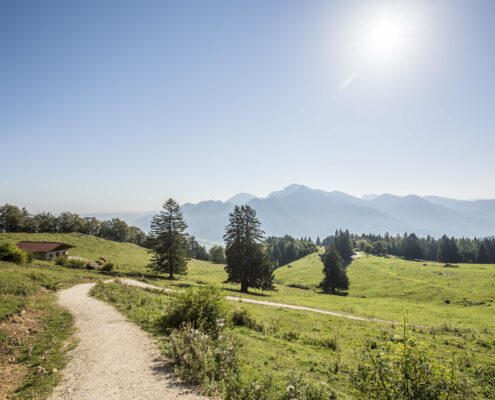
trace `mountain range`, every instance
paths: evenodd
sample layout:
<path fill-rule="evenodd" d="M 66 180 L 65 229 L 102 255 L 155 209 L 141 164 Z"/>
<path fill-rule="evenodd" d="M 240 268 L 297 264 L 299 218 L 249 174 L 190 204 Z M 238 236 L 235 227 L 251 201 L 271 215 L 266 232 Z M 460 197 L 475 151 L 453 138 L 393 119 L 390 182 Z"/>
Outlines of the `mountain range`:
<path fill-rule="evenodd" d="M 482 200 L 466 201 L 434 196 L 421 197 L 416 195 L 398 196 L 389 194 L 369 195 L 358 198 L 339 191 L 326 191 L 293 184 L 282 190 L 273 192 L 262 199 L 248 193 L 240 193 L 225 201 L 203 201 L 196 204 L 187 203 L 182 206 L 185 219 L 189 226 L 188 231 L 201 241 L 215 243 L 222 242 L 222 238 L 229 215 L 236 204 L 248 204 L 255 209 L 266 234 L 278 236 L 288 234 L 296 237 L 309 236 L 313 238 L 327 236 L 340 228 L 356 233 L 396 233 L 413 232 L 419 235 L 432 235 L 437 237 L 446 234 L 450 236 L 495 236 L 495 200 Z M 147 231 L 154 213 L 117 213 L 115 214 L 91 214 L 102 219 L 116 217 L 120 218 Z"/>

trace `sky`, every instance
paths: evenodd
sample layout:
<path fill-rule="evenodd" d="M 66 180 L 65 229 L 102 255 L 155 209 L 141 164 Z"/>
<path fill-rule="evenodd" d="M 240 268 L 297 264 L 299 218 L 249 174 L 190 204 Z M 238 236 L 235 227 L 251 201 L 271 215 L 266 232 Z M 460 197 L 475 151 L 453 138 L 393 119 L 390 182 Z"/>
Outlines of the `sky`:
<path fill-rule="evenodd" d="M 495 198 L 495 23 L 495 2 L 487 0 L 385 1 L 254 0 L 246 1 L 53 1 L 1 0 L 0 5 L 0 200 L 33 210 L 92 212 L 156 210 L 170 196 L 182 203 L 227 198 L 241 191 L 260 196 L 294 183 L 327 190 L 339 190 L 358 196 L 369 193 L 436 195 L 466 199 Z"/>

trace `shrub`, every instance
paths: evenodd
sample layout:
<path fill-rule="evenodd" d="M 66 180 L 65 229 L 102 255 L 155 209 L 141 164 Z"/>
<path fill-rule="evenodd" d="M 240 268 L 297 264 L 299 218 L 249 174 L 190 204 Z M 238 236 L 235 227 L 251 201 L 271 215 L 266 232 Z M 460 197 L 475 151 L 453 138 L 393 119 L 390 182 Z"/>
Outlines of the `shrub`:
<path fill-rule="evenodd" d="M 29 261 L 29 255 L 25 252 L 13 245 L 9 243 L 2 243 L 0 246 L 0 261 L 5 261 L 12 262 L 17 264 L 21 264 L 25 263 Z"/>
<path fill-rule="evenodd" d="M 232 312 L 231 319 L 232 323 L 236 326 L 242 326 L 261 332 L 264 330 L 263 324 L 255 320 L 251 315 L 248 310 L 239 307 Z"/>
<path fill-rule="evenodd" d="M 85 260 L 77 258 L 69 258 L 66 256 L 60 256 L 55 259 L 55 264 L 66 267 L 70 268 L 81 269 L 86 267 L 87 263 Z"/>
<path fill-rule="evenodd" d="M 68 261 L 69 261 L 67 256 L 60 256 L 56 257 L 55 261 L 54 261 L 56 265 L 64 266 L 68 266 Z"/>
<path fill-rule="evenodd" d="M 69 259 L 68 260 L 68 264 L 67 266 L 71 268 L 80 269 L 85 268 L 87 264 L 87 262 L 81 259 L 77 259 L 71 258 Z"/>
<path fill-rule="evenodd" d="M 236 344 L 230 335 L 221 334 L 214 338 L 203 331 L 194 327 L 191 323 L 186 323 L 178 330 L 174 330 L 169 337 L 169 344 L 167 348 L 167 355 L 173 362 L 175 366 L 174 370 L 177 376 L 183 381 L 192 384 L 200 386 L 206 394 L 210 394 L 224 391 L 229 382 L 235 381 L 238 373 L 238 363 L 236 353 Z"/>
<path fill-rule="evenodd" d="M 375 350 L 367 343 L 362 355 L 362 360 L 353 378 L 354 383 L 363 399 L 432 400 L 469 398 L 470 392 L 465 382 L 460 382 L 457 378 L 454 363 L 449 370 L 427 359 L 426 351 L 423 344 L 407 337 L 404 329 L 404 336 L 399 340 L 391 341 L 385 340 L 376 345 Z"/>
<path fill-rule="evenodd" d="M 102 266 L 101 270 L 105 272 L 111 272 L 114 268 L 115 266 L 113 262 L 112 261 L 108 261 Z"/>
<path fill-rule="evenodd" d="M 206 286 L 204 287 L 196 288 L 182 292 L 174 297 L 167 312 L 163 319 L 165 330 L 179 329 L 186 324 L 190 324 L 193 329 L 198 329 L 216 339 L 222 330 L 226 319 L 226 307 L 224 298 L 219 289 L 212 286 Z"/>
<path fill-rule="evenodd" d="M 266 400 L 333 400 L 337 399 L 336 394 L 324 383 L 314 383 L 305 378 L 302 374 L 298 375 L 292 372 L 285 377 L 277 379 L 273 373 L 266 373 L 256 379 L 249 379 L 245 382 L 237 380 L 234 385 L 230 387 L 226 398 L 229 400 L 257 400 L 261 399 Z"/>

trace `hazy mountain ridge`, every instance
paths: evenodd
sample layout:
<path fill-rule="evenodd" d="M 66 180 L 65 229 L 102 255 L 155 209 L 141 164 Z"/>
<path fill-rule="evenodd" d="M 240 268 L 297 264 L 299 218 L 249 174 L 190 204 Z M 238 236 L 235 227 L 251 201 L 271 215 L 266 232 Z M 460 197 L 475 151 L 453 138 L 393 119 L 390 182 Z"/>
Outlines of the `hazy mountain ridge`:
<path fill-rule="evenodd" d="M 222 242 L 224 230 L 230 213 L 236 204 L 246 203 L 255 208 L 267 235 L 280 235 L 289 234 L 296 237 L 309 236 L 313 238 L 326 236 L 341 228 L 357 233 L 396 233 L 413 232 L 422 235 L 440 236 L 444 234 L 455 236 L 491 236 L 495 234 L 495 200 L 484 200 L 466 201 L 434 196 L 421 197 L 416 195 L 398 196 L 387 194 L 376 195 L 359 198 L 337 191 L 329 192 L 300 185 L 291 185 L 281 190 L 270 193 L 267 197 L 259 198 L 245 192 L 232 197 L 227 201 L 204 201 L 196 204 L 188 203 L 183 205 L 184 217 L 189 226 L 188 231 L 199 239 L 214 242 Z M 153 214 L 146 215 L 135 213 L 118 213 L 114 215 L 147 231 Z"/>

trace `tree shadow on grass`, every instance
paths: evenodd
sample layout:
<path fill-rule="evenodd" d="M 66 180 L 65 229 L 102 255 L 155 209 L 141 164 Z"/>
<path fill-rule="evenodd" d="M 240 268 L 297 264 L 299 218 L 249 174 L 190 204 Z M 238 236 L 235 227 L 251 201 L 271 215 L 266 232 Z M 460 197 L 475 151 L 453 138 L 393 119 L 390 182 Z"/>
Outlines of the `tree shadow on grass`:
<path fill-rule="evenodd" d="M 240 289 L 227 288 L 225 287 L 224 286 L 223 290 L 231 292 L 238 294 L 244 294 L 261 297 L 270 297 L 270 295 L 265 293 L 261 293 L 251 292 L 250 291 L 246 292 L 241 292 Z"/>

